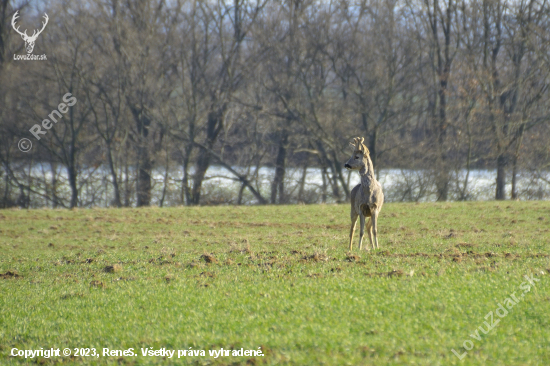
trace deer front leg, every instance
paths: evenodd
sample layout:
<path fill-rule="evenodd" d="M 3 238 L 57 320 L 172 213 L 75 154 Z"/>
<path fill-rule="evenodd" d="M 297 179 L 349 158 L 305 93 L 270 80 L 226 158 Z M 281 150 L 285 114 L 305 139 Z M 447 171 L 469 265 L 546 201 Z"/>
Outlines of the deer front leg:
<path fill-rule="evenodd" d="M 373 241 L 372 226 L 372 218 L 367 221 L 366 228 L 369 239 L 369 241 L 373 249 L 375 249 Z M 367 247 L 366 250 L 368 250 Z"/>
<path fill-rule="evenodd" d="M 362 247 L 362 242 L 364 234 L 365 223 L 365 219 L 364 215 L 361 214 L 360 217 L 360 232 L 359 247 L 359 251 L 361 251 Z"/>
<path fill-rule="evenodd" d="M 357 215 L 358 216 L 352 209 L 351 215 L 351 219 L 350 238 L 349 249 L 350 253 L 352 251 L 352 247 L 354 232 L 357 219 Z"/>
<path fill-rule="evenodd" d="M 379 212 L 375 211 L 372 214 L 371 220 L 372 222 L 372 230 L 374 238 L 374 243 L 376 244 L 376 248 L 379 248 L 378 244 L 377 235 L 377 219 L 378 213 Z M 374 249 L 374 244 L 373 247 Z"/>

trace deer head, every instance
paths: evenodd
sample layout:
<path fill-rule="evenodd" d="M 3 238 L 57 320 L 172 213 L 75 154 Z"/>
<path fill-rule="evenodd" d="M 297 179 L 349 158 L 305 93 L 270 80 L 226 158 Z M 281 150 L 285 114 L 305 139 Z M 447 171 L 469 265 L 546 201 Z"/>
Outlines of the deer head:
<path fill-rule="evenodd" d="M 32 36 L 27 36 L 27 29 L 23 32 L 19 31 L 19 27 L 16 27 L 16 20 L 18 17 L 18 11 L 16 11 L 12 19 L 12 26 L 16 32 L 20 34 L 22 38 L 25 42 L 25 47 L 28 54 L 32 53 L 36 39 L 45 28 L 47 24 L 49 19 L 46 12 L 44 16 L 45 22 L 42 22 L 43 26 L 40 31 L 34 30 Z"/>
<path fill-rule="evenodd" d="M 344 165 L 347 169 L 352 170 L 359 170 L 367 164 L 365 160 L 368 160 L 369 152 L 368 148 L 364 144 L 364 138 L 356 137 L 350 144 L 354 151 L 350 159 Z"/>

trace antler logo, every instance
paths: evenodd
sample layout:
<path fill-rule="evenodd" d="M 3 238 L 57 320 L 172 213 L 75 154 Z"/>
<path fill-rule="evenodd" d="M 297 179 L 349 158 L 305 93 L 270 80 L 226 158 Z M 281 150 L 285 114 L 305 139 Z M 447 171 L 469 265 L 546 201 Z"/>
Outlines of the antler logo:
<path fill-rule="evenodd" d="M 43 26 L 40 31 L 34 30 L 32 36 L 27 36 L 27 29 L 23 32 L 19 31 L 19 27 L 16 28 L 16 20 L 18 17 L 18 12 L 17 10 L 12 19 L 12 26 L 16 32 L 20 34 L 22 38 L 25 42 L 25 47 L 28 54 L 32 53 L 34 48 L 35 42 L 37 38 L 42 32 L 45 28 L 47 24 L 49 19 L 46 12 L 44 16 L 45 22 L 42 22 Z"/>

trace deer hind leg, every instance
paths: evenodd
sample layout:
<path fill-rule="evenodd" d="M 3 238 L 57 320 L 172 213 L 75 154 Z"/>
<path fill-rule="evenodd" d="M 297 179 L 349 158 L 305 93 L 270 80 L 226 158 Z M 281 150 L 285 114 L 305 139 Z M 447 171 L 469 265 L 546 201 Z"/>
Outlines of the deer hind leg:
<path fill-rule="evenodd" d="M 377 211 L 373 211 L 371 219 L 372 223 L 372 229 L 374 240 L 375 245 L 376 243 L 376 248 L 379 248 L 378 244 L 377 235 L 377 219 L 378 213 Z M 374 244 L 373 247 L 374 249 Z"/>
<path fill-rule="evenodd" d="M 353 209 L 352 208 L 351 217 L 351 221 L 350 236 L 349 251 L 353 250 L 352 249 L 353 240 L 354 232 L 358 215 L 355 213 Z"/>
<path fill-rule="evenodd" d="M 372 218 L 371 218 L 367 221 L 366 226 L 366 228 L 370 244 L 374 250 L 375 248 L 373 241 L 372 224 Z M 365 250 L 369 250 L 367 246 Z"/>
<path fill-rule="evenodd" d="M 360 217 L 360 230 L 359 247 L 359 252 L 362 248 L 362 242 L 364 234 L 365 222 L 365 216 L 361 214 Z"/>

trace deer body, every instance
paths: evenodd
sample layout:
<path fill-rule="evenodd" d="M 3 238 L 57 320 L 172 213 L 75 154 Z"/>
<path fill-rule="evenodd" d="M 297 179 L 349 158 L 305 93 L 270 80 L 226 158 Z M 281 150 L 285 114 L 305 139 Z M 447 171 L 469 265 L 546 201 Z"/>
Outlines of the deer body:
<path fill-rule="evenodd" d="M 377 226 L 378 216 L 383 205 L 384 197 L 380 183 L 376 180 L 373 165 L 369 155 L 369 151 L 363 143 L 364 138 L 355 138 L 352 144 L 354 148 L 354 152 L 351 158 L 346 162 L 345 167 L 350 170 L 357 170 L 361 177 L 361 183 L 352 189 L 351 196 L 351 210 L 350 215 L 351 221 L 349 250 L 351 251 L 353 246 L 353 239 L 356 222 L 358 217 L 360 218 L 360 229 L 359 250 L 362 250 L 362 242 L 364 234 L 365 223 L 366 223 L 369 240 L 373 249 L 378 248 L 377 231 Z"/>

